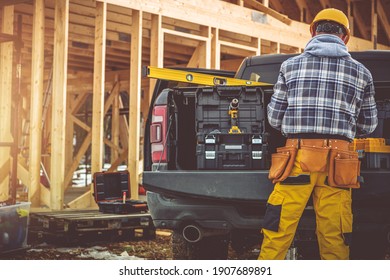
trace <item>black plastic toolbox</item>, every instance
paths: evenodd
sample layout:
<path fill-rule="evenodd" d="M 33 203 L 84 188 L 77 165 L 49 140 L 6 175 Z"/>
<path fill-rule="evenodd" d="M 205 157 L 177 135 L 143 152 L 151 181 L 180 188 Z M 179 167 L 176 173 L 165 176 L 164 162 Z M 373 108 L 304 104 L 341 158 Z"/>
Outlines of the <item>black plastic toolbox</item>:
<path fill-rule="evenodd" d="M 196 123 L 197 145 L 196 149 L 197 165 L 197 169 L 212 170 L 240 170 L 263 169 L 267 168 L 266 163 L 267 150 L 268 146 L 266 142 L 265 132 L 265 112 L 262 89 L 258 87 L 211 87 L 199 88 L 196 93 L 195 107 L 196 109 Z M 232 108 L 233 103 L 237 114 L 234 120 L 229 112 Z M 239 128 L 239 133 L 231 133 L 231 129 L 234 124 Z"/>
<path fill-rule="evenodd" d="M 227 134 L 231 128 L 231 117 L 229 114 L 229 107 L 233 99 L 238 99 L 238 127 L 242 134 L 246 134 L 251 135 L 255 134 L 259 135 L 263 133 L 265 128 L 263 93 L 259 87 L 223 87 L 223 89 L 216 87 L 207 87 L 203 88 L 199 88 L 196 93 L 196 120 L 196 125 L 197 139 L 198 143 L 204 143 L 206 137 L 211 133 L 213 134 L 218 133 Z"/>
<path fill-rule="evenodd" d="M 94 198 L 99 207 L 99 211 L 105 213 L 123 214 L 141 212 L 147 210 L 147 203 L 144 201 L 130 199 L 130 177 L 128 171 L 122 171 L 118 172 L 98 172 L 93 175 L 94 193 Z"/>

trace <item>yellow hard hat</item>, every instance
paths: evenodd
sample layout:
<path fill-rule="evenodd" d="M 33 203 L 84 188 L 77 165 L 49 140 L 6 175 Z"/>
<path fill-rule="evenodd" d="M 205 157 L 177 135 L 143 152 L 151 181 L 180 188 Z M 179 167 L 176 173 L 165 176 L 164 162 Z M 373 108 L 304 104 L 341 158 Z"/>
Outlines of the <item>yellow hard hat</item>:
<path fill-rule="evenodd" d="M 328 8 L 319 12 L 315 17 L 313 21 L 310 26 L 310 31 L 313 37 L 315 33 L 316 23 L 317 23 L 321 21 L 332 21 L 337 23 L 343 26 L 346 32 L 344 40 L 344 41 L 346 45 L 350 37 L 350 35 L 349 22 L 347 16 L 341 11 L 337 9 L 332 8 Z"/>

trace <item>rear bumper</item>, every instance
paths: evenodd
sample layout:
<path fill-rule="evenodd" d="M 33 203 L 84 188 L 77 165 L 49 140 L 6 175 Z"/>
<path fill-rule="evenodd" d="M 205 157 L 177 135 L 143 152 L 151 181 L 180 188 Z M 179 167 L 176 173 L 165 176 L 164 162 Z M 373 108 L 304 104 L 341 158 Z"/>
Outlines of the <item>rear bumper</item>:
<path fill-rule="evenodd" d="M 262 218 L 265 212 L 265 202 L 261 203 L 245 205 L 241 204 L 229 204 L 216 201 L 208 200 L 192 199 L 175 197 L 171 197 L 152 192 L 147 192 L 147 199 L 148 205 L 155 227 L 159 228 L 176 229 L 180 229 L 189 224 L 196 224 L 203 228 L 213 230 L 225 230 L 229 231 L 232 229 L 260 229 L 262 224 Z"/>
<path fill-rule="evenodd" d="M 227 200 L 231 202 L 253 202 L 266 201 L 273 189 L 273 185 L 268 178 L 268 170 L 262 171 L 155 171 L 145 171 L 143 177 L 143 185 L 149 191 L 164 194 L 190 198 L 204 198 L 223 201 Z"/>

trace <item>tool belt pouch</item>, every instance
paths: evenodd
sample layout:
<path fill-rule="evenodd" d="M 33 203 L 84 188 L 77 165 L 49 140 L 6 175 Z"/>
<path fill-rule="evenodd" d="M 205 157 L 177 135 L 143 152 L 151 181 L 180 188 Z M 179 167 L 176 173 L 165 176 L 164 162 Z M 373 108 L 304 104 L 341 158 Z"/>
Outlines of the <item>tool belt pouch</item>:
<path fill-rule="evenodd" d="M 269 173 L 269 179 L 274 183 L 282 181 L 286 179 L 290 174 L 294 165 L 295 158 L 298 150 L 294 147 L 281 147 L 277 149 L 277 153 L 272 154 L 271 165 Z"/>
<path fill-rule="evenodd" d="M 360 162 L 358 158 L 358 153 L 353 151 L 344 151 L 333 149 L 330 154 L 330 161 L 328 177 L 328 184 L 333 187 L 350 188 L 360 188 L 360 184 L 358 178 L 360 175 Z"/>
<path fill-rule="evenodd" d="M 305 146 L 301 146 L 300 150 L 301 150 L 300 164 L 303 172 L 326 172 L 328 159 L 329 149 L 330 151 L 329 147 L 321 147 Z"/>

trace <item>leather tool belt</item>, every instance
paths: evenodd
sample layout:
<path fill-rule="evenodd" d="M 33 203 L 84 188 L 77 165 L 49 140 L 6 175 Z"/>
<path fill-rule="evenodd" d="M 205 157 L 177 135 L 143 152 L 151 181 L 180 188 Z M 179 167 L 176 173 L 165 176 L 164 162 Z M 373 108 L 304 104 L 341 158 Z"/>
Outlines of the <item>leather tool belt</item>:
<path fill-rule="evenodd" d="M 359 188 L 360 186 L 358 178 L 360 177 L 360 162 L 358 158 L 358 153 L 350 150 L 350 144 L 348 141 L 336 139 L 287 139 L 285 147 L 277 148 L 277 152 L 272 155 L 272 161 L 269 176 L 273 183 L 284 181 L 290 174 L 292 170 L 298 150 L 300 150 L 300 165 L 303 172 L 328 172 L 328 185 L 333 187 L 354 188 Z"/>

